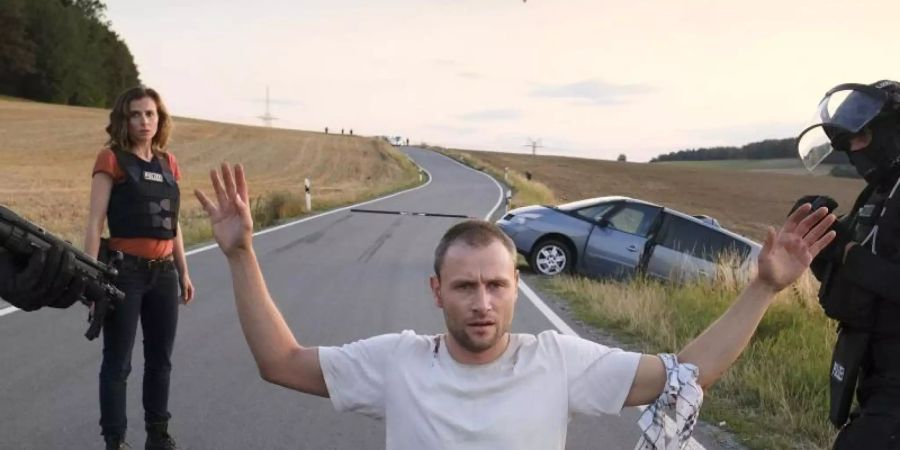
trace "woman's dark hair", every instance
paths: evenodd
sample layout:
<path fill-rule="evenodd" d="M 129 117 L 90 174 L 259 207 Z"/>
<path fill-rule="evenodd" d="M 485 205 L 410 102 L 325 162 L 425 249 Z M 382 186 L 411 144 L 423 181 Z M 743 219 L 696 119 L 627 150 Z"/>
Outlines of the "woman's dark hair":
<path fill-rule="evenodd" d="M 126 91 L 119 95 L 109 115 L 109 123 L 106 129 L 109 138 L 106 145 L 113 150 L 130 151 L 133 142 L 129 139 L 128 124 L 130 113 L 130 105 L 132 101 L 149 97 L 155 102 L 158 118 L 157 132 L 152 139 L 152 150 L 157 153 L 164 153 L 173 127 L 172 121 L 167 109 L 160 96 L 155 90 L 144 86 L 137 86 Z"/>

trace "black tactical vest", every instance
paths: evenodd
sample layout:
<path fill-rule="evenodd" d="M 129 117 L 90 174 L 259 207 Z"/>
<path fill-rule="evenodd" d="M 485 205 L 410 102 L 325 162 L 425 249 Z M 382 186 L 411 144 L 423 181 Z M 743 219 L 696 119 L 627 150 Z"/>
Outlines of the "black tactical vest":
<path fill-rule="evenodd" d="M 895 185 L 896 178 L 872 191 L 864 203 L 853 212 L 854 220 L 852 224 L 853 240 L 869 251 L 874 253 L 889 264 L 900 264 L 900 192 L 896 192 L 891 196 L 891 192 Z M 878 301 L 874 310 L 874 332 L 900 336 L 900 303 L 883 300 Z M 894 280 L 897 285 L 900 290 L 900 280 Z M 896 350 L 900 357 L 900 346 Z"/>
<path fill-rule="evenodd" d="M 154 156 L 149 163 L 129 152 L 121 151 L 114 151 L 119 166 L 125 174 L 124 181 L 115 184 L 112 189 L 107 212 L 107 219 L 111 237 L 122 238 L 132 238 L 139 237 L 161 239 L 171 239 L 175 237 L 178 219 L 180 196 L 179 189 L 172 171 L 167 161 L 163 162 L 160 157 Z"/>
<path fill-rule="evenodd" d="M 881 298 L 874 305 L 874 322 L 867 352 L 862 362 L 862 370 L 858 390 L 858 397 L 862 404 L 871 407 L 875 405 L 896 411 L 900 406 L 896 401 L 900 399 L 900 302 Z M 854 242 L 865 242 L 864 247 L 873 252 L 888 263 L 900 265 L 900 191 L 889 197 L 896 181 L 892 182 L 874 191 L 863 205 L 855 211 Z M 900 279 L 888 282 L 895 282 L 900 291 Z"/>

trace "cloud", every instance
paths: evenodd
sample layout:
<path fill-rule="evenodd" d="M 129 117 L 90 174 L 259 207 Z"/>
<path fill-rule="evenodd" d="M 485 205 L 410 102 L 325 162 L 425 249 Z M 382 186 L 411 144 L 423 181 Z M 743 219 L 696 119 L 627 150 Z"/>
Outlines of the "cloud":
<path fill-rule="evenodd" d="M 492 109 L 488 110 L 484 110 L 472 112 L 458 116 L 461 119 L 467 121 L 501 120 L 512 120 L 520 118 L 522 115 L 519 110 L 509 109 Z"/>
<path fill-rule="evenodd" d="M 557 85 L 543 85 L 532 91 L 531 95 L 535 97 L 542 97 L 571 99 L 581 104 L 602 106 L 626 103 L 633 97 L 656 91 L 652 86 L 641 84 L 632 84 L 628 85 L 608 83 L 601 80 L 594 79 L 572 83 Z"/>

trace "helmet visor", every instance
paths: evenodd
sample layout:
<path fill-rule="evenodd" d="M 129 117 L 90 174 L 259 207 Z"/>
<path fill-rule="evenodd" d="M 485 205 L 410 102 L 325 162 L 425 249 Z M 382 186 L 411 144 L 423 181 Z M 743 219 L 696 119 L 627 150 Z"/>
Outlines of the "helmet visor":
<path fill-rule="evenodd" d="M 848 142 L 849 137 L 859 132 L 881 112 L 887 100 L 885 92 L 867 85 L 853 84 L 844 84 L 830 90 L 819 104 L 814 115 L 799 137 L 797 143 L 798 153 L 806 168 L 811 171 L 826 158 L 834 149 L 845 150 L 842 144 Z"/>

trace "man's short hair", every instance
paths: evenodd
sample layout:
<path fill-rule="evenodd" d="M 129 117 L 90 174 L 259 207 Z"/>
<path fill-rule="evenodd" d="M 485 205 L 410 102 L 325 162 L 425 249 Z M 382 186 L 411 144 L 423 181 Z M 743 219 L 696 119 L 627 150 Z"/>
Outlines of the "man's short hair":
<path fill-rule="evenodd" d="M 515 264 L 517 254 L 515 244 L 502 230 L 492 223 L 484 220 L 471 219 L 459 223 L 450 228 L 443 236 L 435 250 L 434 257 L 434 273 L 440 279 L 440 271 L 448 250 L 451 245 L 462 242 L 471 247 L 478 248 L 486 247 L 496 241 L 501 243 L 509 252 L 512 260 Z"/>

